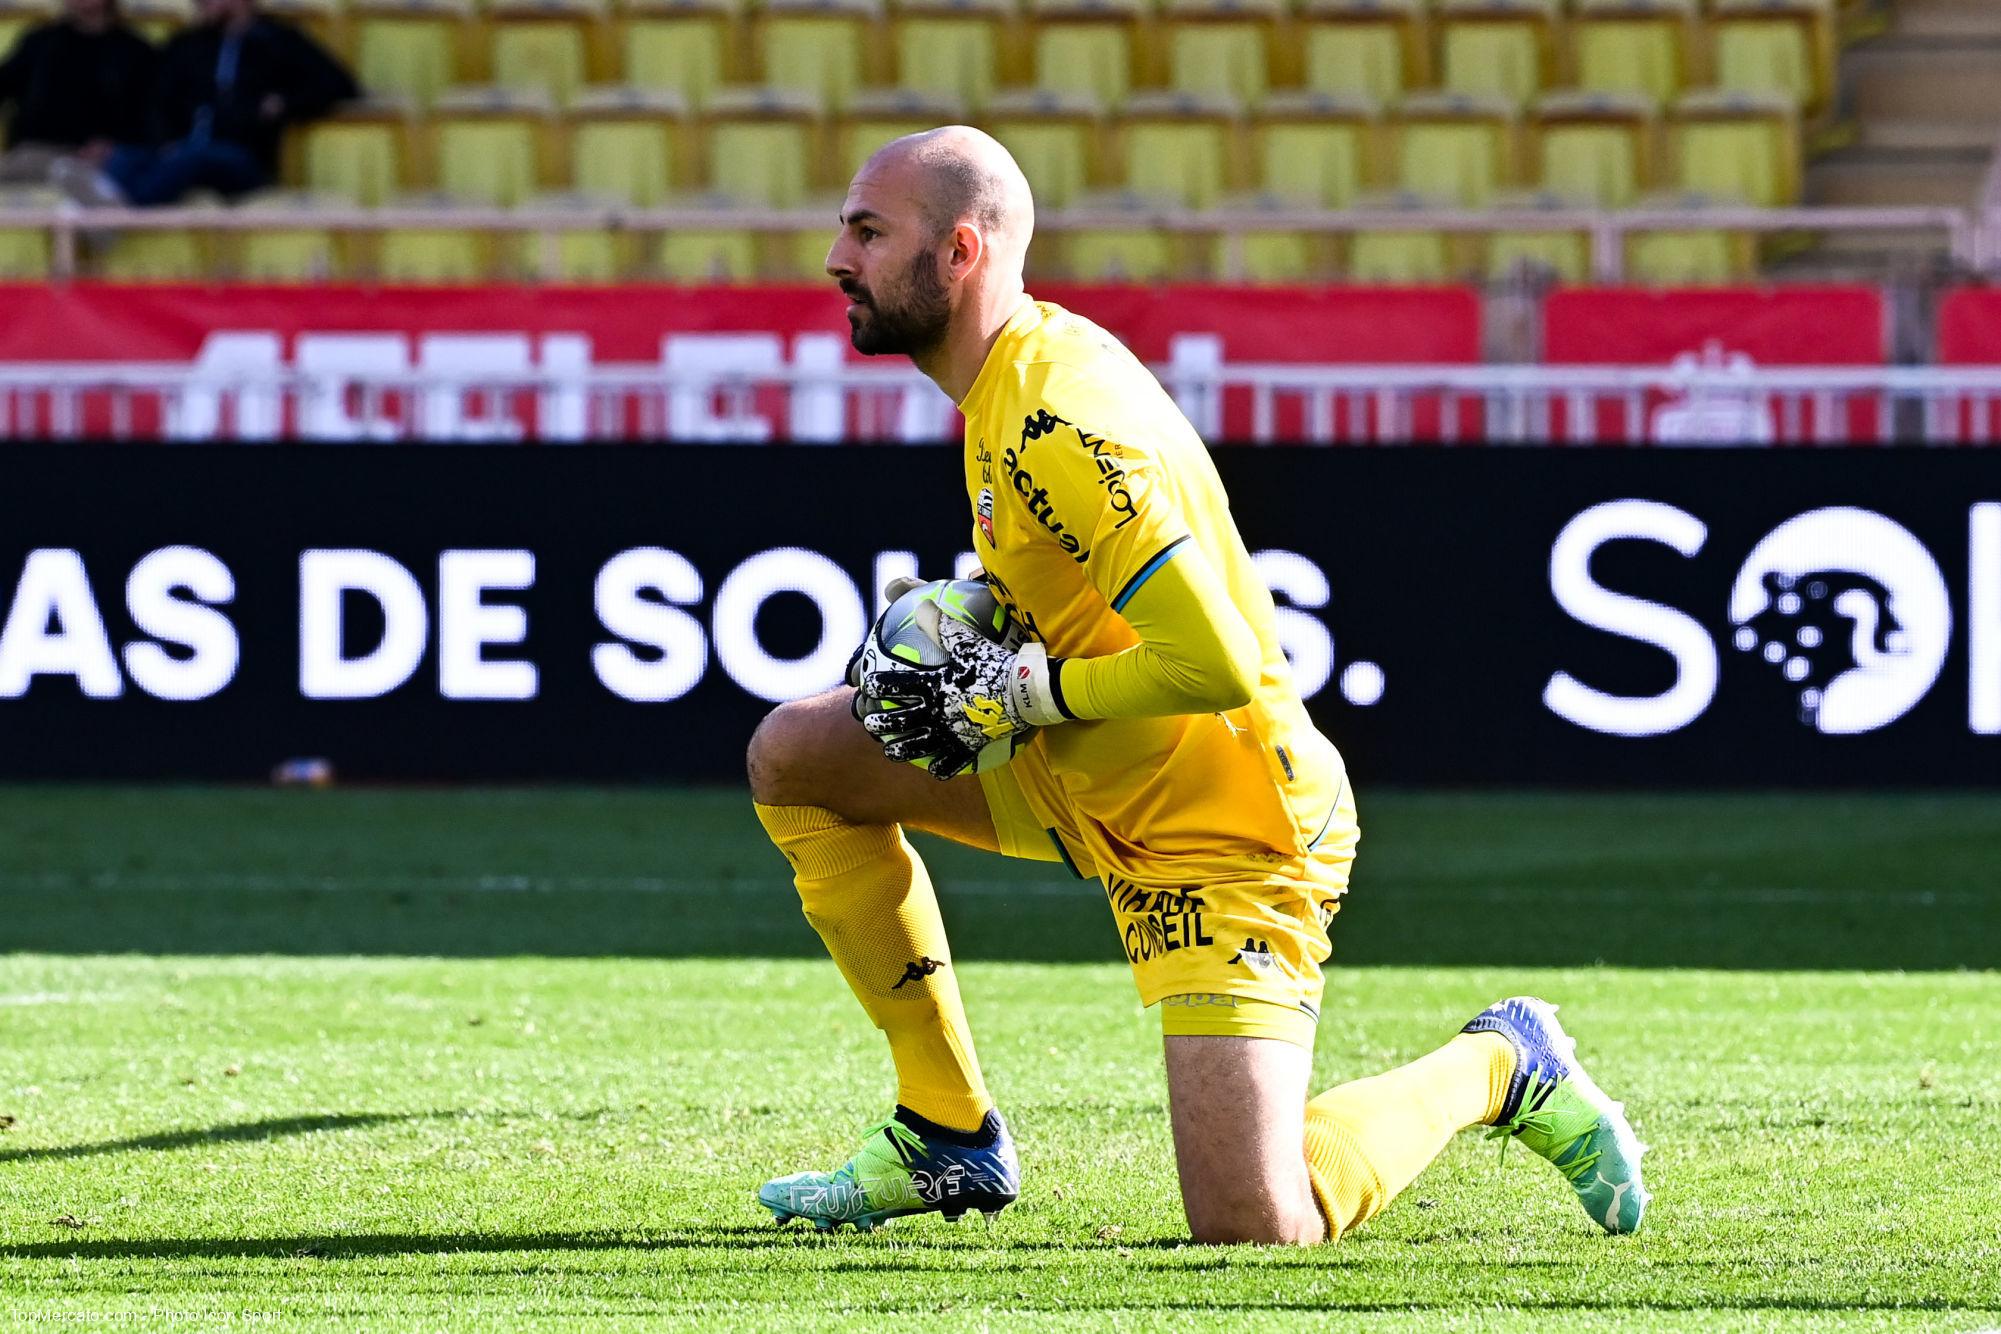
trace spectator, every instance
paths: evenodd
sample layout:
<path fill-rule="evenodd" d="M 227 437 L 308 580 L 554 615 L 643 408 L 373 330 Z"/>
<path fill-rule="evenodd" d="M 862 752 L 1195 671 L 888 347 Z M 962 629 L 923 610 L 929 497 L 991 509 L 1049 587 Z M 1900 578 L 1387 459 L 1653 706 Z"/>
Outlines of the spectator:
<path fill-rule="evenodd" d="M 25 31 L 0 63 L 0 109 L 11 104 L 13 111 L 0 157 L 0 184 L 43 183 L 57 159 L 72 154 L 92 164 L 103 164 L 116 144 L 145 142 L 148 130 L 149 97 L 158 57 L 153 47 L 123 22 L 116 0 L 65 0 L 62 17 Z"/>
<path fill-rule="evenodd" d="M 354 79 L 337 61 L 294 25 L 257 12 L 257 0 L 198 0 L 198 24 L 172 38 L 162 52 L 153 101 L 154 131 L 151 147 L 121 145 L 110 153 L 98 171 L 80 160 L 58 167 L 57 180 L 86 202 L 148 206 L 174 203 L 193 187 L 206 187 L 232 197 L 269 185 L 275 174 L 281 135 L 286 125 L 319 117 L 337 103 L 360 95 Z"/>

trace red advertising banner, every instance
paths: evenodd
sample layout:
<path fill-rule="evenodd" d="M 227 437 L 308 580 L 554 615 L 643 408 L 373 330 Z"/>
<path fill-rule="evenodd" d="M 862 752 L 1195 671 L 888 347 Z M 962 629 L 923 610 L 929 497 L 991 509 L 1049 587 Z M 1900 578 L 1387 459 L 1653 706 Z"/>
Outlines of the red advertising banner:
<path fill-rule="evenodd" d="M 953 439 L 958 428 L 953 406 L 898 358 L 864 359 L 849 348 L 843 300 L 830 286 L 696 289 L 666 286 L 599 288 L 142 287 L 81 284 L 0 286 L 0 436 L 37 434 L 56 413 L 76 413 L 87 430 L 183 439 L 291 436 L 362 439 L 413 434 L 446 439 Z M 1224 364 L 1466 364 L 1480 359 L 1478 294 L 1462 289 L 1060 287 L 1036 291 L 1108 327 L 1174 384 L 1177 372 L 1207 377 Z M 1334 412 L 1335 428 L 1375 411 L 1362 393 L 1347 402 L 1234 388 L 1189 408 L 1212 440 L 1247 436 L 1259 415 L 1285 433 L 1310 412 Z M 1410 430 L 1419 439 L 1439 432 L 1438 405 L 1419 401 Z M 70 394 L 7 394 L 6 380 L 70 384 Z M 857 390 L 853 371 L 883 378 Z M 1469 412 L 1458 431 L 1478 434 Z"/>
<path fill-rule="evenodd" d="M 1728 371 L 1781 366 L 1881 366 L 1887 361 L 1886 306 L 1880 290 L 1865 285 L 1714 289 L 1574 288 L 1552 292 L 1544 307 L 1544 360 L 1556 365 L 1668 365 L 1706 373 L 1707 387 L 1682 393 L 1608 391 L 1598 396 L 1586 436 L 1599 441 L 1748 442 L 1868 441 L 1883 438 L 1880 395 L 1836 395 L 1820 391 L 1780 395 L 1730 391 Z M 1551 435 L 1566 439 L 1574 434 L 1565 404 L 1556 404 Z"/>

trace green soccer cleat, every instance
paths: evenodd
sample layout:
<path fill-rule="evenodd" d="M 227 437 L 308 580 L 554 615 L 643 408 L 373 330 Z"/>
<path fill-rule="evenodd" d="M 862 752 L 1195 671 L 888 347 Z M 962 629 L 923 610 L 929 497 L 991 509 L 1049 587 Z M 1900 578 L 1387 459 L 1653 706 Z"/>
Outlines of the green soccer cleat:
<path fill-rule="evenodd" d="M 1622 1105 L 1604 1094 L 1575 1060 L 1575 1040 L 1566 1034 L 1556 1018 L 1556 1007 L 1535 997 L 1513 997 L 1490 1007 L 1467 1024 L 1462 1032 L 1498 1032 L 1514 1046 L 1518 1063 L 1505 1104 L 1488 1137 L 1501 1139 L 1504 1158 L 1508 1138 L 1514 1138 L 1551 1163 L 1570 1182 L 1587 1214 L 1610 1234 L 1628 1234 L 1640 1229 L 1650 1196 L 1642 1180 L 1641 1159 L 1647 1148 L 1635 1136 Z"/>
<path fill-rule="evenodd" d="M 895 1217 L 935 1211 L 954 1221 L 973 1209 L 991 1216 L 1015 1201 L 1019 1191 L 1019 1168 L 1011 1138 L 997 1111 L 989 1111 L 978 1131 L 959 1136 L 909 1116 L 926 1129 L 924 1134 L 896 1117 L 870 1128 L 858 1153 L 834 1173 L 804 1172 L 771 1180 L 759 1189 L 758 1200 L 780 1224 L 804 1217 L 824 1232 L 846 1223 L 866 1232 Z"/>

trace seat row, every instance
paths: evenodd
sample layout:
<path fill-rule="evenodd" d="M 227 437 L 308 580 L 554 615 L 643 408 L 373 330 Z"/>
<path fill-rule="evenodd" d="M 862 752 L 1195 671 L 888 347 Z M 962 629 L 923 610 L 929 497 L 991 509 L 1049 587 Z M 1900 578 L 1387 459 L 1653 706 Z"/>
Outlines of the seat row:
<path fill-rule="evenodd" d="M 719 87 L 756 83 L 811 94 L 836 111 L 867 87 L 890 86 L 952 97 L 980 110 L 1001 88 L 1085 89 L 1113 108 L 1137 88 L 1223 95 L 1254 106 L 1276 90 L 1295 89 L 1392 103 L 1416 88 L 1502 98 L 1521 108 L 1557 86 L 1642 97 L 1664 108 L 1693 86 L 1781 96 L 1811 119 L 1833 101 L 1839 19 L 1833 0 L 1578 0 L 1569 8 L 1546 0 L 1330 0 L 1207 0 L 1147 0 L 1026 0 L 904 0 L 887 10 L 881 0 L 765 0 L 750 12 L 729 0 L 549 0 L 268 0 L 268 6 L 305 24 L 348 61 L 369 91 L 428 102 L 450 86 L 476 81 L 544 91 L 560 103 L 590 84 L 620 83 L 673 91 L 699 107 Z M 144 26 L 168 27 L 183 0 L 125 0 Z"/>
<path fill-rule="evenodd" d="M 1796 202 L 1801 174 L 1798 121 L 1781 101 L 1718 93 L 1686 94 L 1664 118 L 1641 100 L 1586 94 L 1546 94 L 1524 118 L 1497 100 L 1417 94 L 1395 108 L 1309 94 L 1273 97 L 1254 115 L 1217 98 L 1159 93 L 1135 95 L 1115 118 L 1082 95 L 1024 93 L 997 99 L 978 120 L 1016 155 L 1044 208 L 1067 208 L 1088 190 L 1114 189 L 1183 207 L 1206 208 L 1239 193 L 1261 195 L 1301 208 L 1344 208 L 1376 190 L 1405 191 L 1448 207 L 1479 208 L 1511 189 L 1535 189 L 1590 206 L 1622 207 L 1657 189 L 1690 192 L 1767 207 Z M 740 205 L 791 209 L 829 192 L 837 197 L 866 155 L 891 138 L 969 115 L 950 100 L 897 92 L 861 96 L 844 116 L 821 117 L 806 99 L 756 89 L 719 92 L 699 115 L 670 95 L 626 88 L 588 89 L 560 114 L 546 98 L 493 88 L 450 91 L 422 118 L 395 104 L 358 105 L 298 136 L 283 164 L 283 183 L 367 207 L 382 206 L 413 190 L 439 190 L 460 199 L 510 207 L 549 190 L 650 209 L 688 195 L 718 196 Z"/>
<path fill-rule="evenodd" d="M 84 271 L 108 280 L 313 282 L 339 279 L 412 283 L 558 282 L 595 283 L 659 280 L 689 282 L 825 281 L 824 262 L 835 224 L 769 232 L 731 222 L 725 209 L 695 225 L 656 230 L 605 228 L 604 213 L 573 197 L 537 198 L 514 217 L 520 227 L 500 231 L 468 216 L 465 226 L 450 226 L 453 201 L 439 195 L 411 200 L 434 211 L 423 224 L 379 230 L 341 230 L 331 202 L 295 192 L 274 192 L 236 207 L 233 226 L 133 232 L 91 246 Z M 1030 277 L 1099 281 L 1219 280 L 1276 283 L 1343 281 L 1411 284 L 1503 277 L 1529 270 L 1559 281 L 1582 282 L 1591 278 L 1590 237 L 1555 218 L 1540 228 L 1530 216 L 1547 198 L 1501 199 L 1518 212 L 1507 229 L 1470 233 L 1427 229 L 1421 200 L 1397 196 L 1364 201 L 1386 212 L 1405 211 L 1404 225 L 1339 235 L 1309 230 L 1162 230 L 1144 202 L 1124 195 L 1088 195 L 1079 201 L 1095 225 L 1040 234 L 1030 252 Z M 1701 223 L 1699 210 L 1686 226 L 1629 236 L 1624 257 L 1628 279 L 1665 285 L 1741 281 L 1755 272 L 1756 249 L 1751 237 Z M 46 230 L 0 227 L 0 279 L 42 278 L 49 273 L 53 251 Z M 0 207 L 53 202 L 53 198 L 0 192 Z M 1677 197 L 1651 202 L 1698 211 L 1705 200 Z"/>

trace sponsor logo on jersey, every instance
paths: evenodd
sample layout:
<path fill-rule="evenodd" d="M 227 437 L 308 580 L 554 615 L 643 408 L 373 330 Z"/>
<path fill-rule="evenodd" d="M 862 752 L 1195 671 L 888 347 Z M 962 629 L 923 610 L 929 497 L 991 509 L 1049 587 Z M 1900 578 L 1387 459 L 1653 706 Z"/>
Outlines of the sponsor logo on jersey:
<path fill-rule="evenodd" d="M 1231 959 L 1230 963 L 1243 963 L 1254 971 L 1262 974 L 1270 971 L 1276 966 L 1276 960 L 1266 939 L 1247 938 L 1243 945 Z"/>
<path fill-rule="evenodd" d="M 976 505 L 976 520 L 980 531 L 990 547 L 997 546 L 993 519 L 994 501 L 991 487 L 980 490 Z"/>
<path fill-rule="evenodd" d="M 1051 535 L 1062 549 L 1081 565 L 1089 559 L 1090 551 L 1064 521 L 1057 517 L 1046 487 L 1037 486 L 1027 463 L 1028 448 L 1031 441 L 1038 440 L 1056 425 L 1068 424 L 1044 411 L 1024 420 L 1020 444 L 1004 451 L 1001 462 L 1010 485 L 1022 499 L 1030 513 Z"/>
<path fill-rule="evenodd" d="M 1194 887 L 1159 890 L 1145 888 L 1109 873 L 1103 878 L 1112 907 L 1122 921 L 1121 940 L 1130 963 L 1143 962 L 1184 948 L 1213 945 L 1215 939 L 1205 930 L 1203 901 Z"/>

